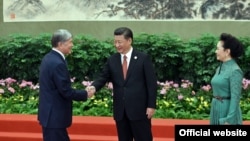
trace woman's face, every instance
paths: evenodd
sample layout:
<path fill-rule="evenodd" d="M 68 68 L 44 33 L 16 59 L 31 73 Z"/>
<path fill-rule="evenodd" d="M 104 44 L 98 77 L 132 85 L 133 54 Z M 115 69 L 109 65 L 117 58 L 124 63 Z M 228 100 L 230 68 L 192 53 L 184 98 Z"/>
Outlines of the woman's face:
<path fill-rule="evenodd" d="M 230 59 L 230 50 L 228 49 L 226 49 L 223 47 L 224 43 L 223 41 L 219 41 L 217 44 L 217 47 L 215 52 L 216 54 L 217 60 L 224 62 Z"/>

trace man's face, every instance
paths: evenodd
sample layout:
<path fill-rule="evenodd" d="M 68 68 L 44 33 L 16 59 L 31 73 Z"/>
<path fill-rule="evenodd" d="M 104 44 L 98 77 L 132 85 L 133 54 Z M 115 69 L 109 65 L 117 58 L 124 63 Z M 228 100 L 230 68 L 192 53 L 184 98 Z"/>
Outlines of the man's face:
<path fill-rule="evenodd" d="M 118 52 L 122 54 L 125 54 L 130 50 L 132 41 L 131 38 L 127 39 L 124 38 L 124 35 L 117 35 L 115 36 L 114 37 L 114 45 L 117 51 Z"/>
<path fill-rule="evenodd" d="M 70 38 L 70 39 L 64 42 L 60 42 L 57 44 L 59 44 L 57 49 L 61 51 L 64 55 L 66 55 L 70 54 L 73 46 L 72 38 Z"/>

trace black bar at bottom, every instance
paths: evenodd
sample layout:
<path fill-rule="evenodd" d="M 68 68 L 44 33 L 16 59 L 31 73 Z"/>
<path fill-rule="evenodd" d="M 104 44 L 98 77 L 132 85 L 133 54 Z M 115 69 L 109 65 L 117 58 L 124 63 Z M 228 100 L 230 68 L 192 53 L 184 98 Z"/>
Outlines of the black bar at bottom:
<path fill-rule="evenodd" d="M 215 141 L 219 140 L 218 139 L 218 138 L 229 139 L 236 139 L 239 141 L 249 141 L 250 133 L 250 125 L 175 125 L 175 141 L 185 141 L 190 140 L 195 141 L 197 140 L 201 141 L 201 139 L 216 139 Z"/>

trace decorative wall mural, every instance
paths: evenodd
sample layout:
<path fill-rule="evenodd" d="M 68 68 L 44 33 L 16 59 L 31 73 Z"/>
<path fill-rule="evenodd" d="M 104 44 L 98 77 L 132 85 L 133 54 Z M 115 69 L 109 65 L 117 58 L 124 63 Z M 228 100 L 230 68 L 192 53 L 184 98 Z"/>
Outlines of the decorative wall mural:
<path fill-rule="evenodd" d="M 3 12 L 4 22 L 18 22 L 25 21 L 29 22 L 34 21 L 77 21 L 110 20 L 114 21 L 119 20 L 250 20 L 250 0 L 3 0 Z"/>

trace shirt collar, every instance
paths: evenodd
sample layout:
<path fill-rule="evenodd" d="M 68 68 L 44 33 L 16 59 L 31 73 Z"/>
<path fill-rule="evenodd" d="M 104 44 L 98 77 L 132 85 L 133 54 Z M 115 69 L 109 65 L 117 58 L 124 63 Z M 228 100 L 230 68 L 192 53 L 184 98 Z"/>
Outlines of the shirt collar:
<path fill-rule="evenodd" d="M 126 54 L 121 54 L 122 59 L 124 55 L 126 55 L 128 59 L 130 59 L 132 54 L 133 48 L 131 47 L 130 49 Z"/>
<path fill-rule="evenodd" d="M 65 57 L 64 54 L 57 49 L 55 48 L 53 48 L 51 49 L 59 53 L 63 58 L 65 61 Z"/>

